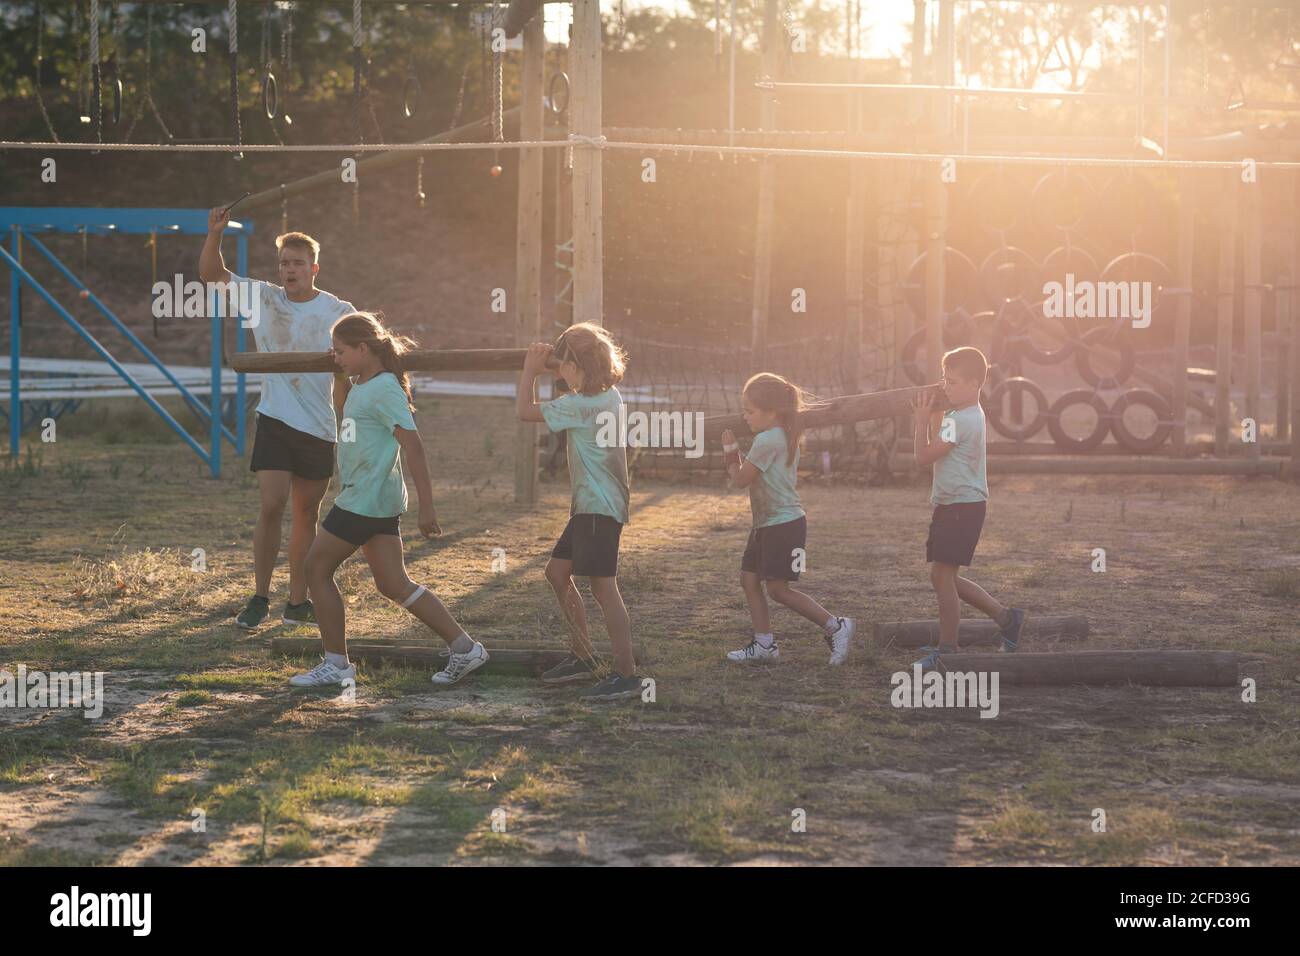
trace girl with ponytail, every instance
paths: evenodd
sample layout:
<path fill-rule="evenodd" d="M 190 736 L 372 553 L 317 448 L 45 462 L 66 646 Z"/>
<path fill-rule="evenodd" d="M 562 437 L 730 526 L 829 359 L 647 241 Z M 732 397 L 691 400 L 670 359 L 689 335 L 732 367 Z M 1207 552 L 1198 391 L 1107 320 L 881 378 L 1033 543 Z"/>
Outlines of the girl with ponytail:
<path fill-rule="evenodd" d="M 727 659 L 736 662 L 770 662 L 780 657 L 771 629 L 767 596 L 823 628 L 833 666 L 845 662 L 856 627 L 852 619 L 833 615 L 809 596 L 790 587 L 804 564 L 807 528 L 806 517 L 796 490 L 801 430 L 797 421 L 804 404 L 801 389 L 775 373 L 760 373 L 748 379 L 742 394 L 744 418 L 755 437 L 747 455 L 742 458 L 734 433 L 727 429 L 722 435 L 727 470 L 734 486 L 749 488 L 753 523 L 741 564 L 741 582 L 751 614 L 753 637 L 747 647 L 727 653 Z"/>
<path fill-rule="evenodd" d="M 404 564 L 399 521 L 409 502 L 399 455 L 403 450 L 419 497 L 419 530 L 427 538 L 441 533 L 434 506 L 424 448 L 412 414 L 414 408 L 409 380 L 401 365 L 401 356 L 417 343 L 384 327 L 381 313 L 353 312 L 333 324 L 331 355 L 351 383 L 343 409 L 338 447 L 340 491 L 306 558 L 306 574 L 326 654 L 323 662 L 311 671 L 291 678 L 294 687 L 314 687 L 355 681 L 356 670 L 347 658 L 344 602 L 333 578 L 336 569 L 359 548 L 363 551 L 380 594 L 401 605 L 437 633 L 449 645 L 450 655 L 446 668 L 431 678 L 437 685 L 451 685 L 488 661 L 484 647 L 469 637 L 433 592 L 409 579 Z"/>

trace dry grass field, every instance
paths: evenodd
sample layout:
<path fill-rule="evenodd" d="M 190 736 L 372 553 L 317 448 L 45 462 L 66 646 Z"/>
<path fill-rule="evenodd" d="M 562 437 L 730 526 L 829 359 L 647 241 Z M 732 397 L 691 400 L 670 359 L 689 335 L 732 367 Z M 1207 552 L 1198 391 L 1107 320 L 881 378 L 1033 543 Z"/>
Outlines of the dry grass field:
<path fill-rule="evenodd" d="M 60 423 L 59 439 L 0 469 L 0 669 L 105 670 L 107 704 L 100 720 L 73 710 L 0 710 L 0 863 L 231 864 L 587 863 L 1148 864 L 1300 864 L 1300 486 L 1261 478 L 994 478 L 987 530 L 971 574 L 993 593 L 1036 614 L 1088 614 L 1095 648 L 1227 648 L 1247 653 L 1259 700 L 1245 704 L 1240 688 L 1004 687 L 996 720 L 961 710 L 900 710 L 890 706 L 890 677 L 916 654 L 871 646 L 869 622 L 936 616 L 924 562 L 927 484 L 914 475 L 882 489 L 804 479 L 801 490 L 811 523 L 804 590 L 864 624 L 848 665 L 831 670 L 821 635 L 786 610 L 773 615 L 783 655 L 778 666 L 750 670 L 723 662 L 722 653 L 745 642 L 748 622 L 736 571 L 748 524 L 747 499 L 715 482 L 634 482 L 632 520 L 624 535 L 620 581 L 657 695 L 654 703 L 590 706 L 532 679 L 483 672 L 446 692 L 434 692 L 427 669 L 361 666 L 356 701 L 290 691 L 286 678 L 309 661 L 272 658 L 268 637 L 298 632 L 283 623 L 248 635 L 230 622 L 250 591 L 257 492 L 245 460 L 229 460 L 219 482 L 145 415 L 87 407 Z M 501 400 L 423 399 L 418 420 L 429 453 L 444 536 L 426 542 L 407 520 L 404 535 L 412 577 L 435 588 L 473 636 L 563 647 L 566 631 L 540 571 L 567 515 L 567 483 L 551 479 L 534 510 L 512 503 L 512 406 Z M 431 640 L 420 624 L 376 594 L 363 563 L 342 569 L 352 638 Z M 271 604 L 277 622 L 288 584 L 282 567 Z M 1107 549 L 1107 573 L 1090 571 L 1092 548 Z M 492 571 L 492 549 L 506 550 L 506 571 Z M 204 549 L 206 573 L 191 571 L 193 549 Z M 1106 811 L 1106 833 L 1092 832 L 1096 808 Z M 791 832 L 794 811 L 806 812 L 806 832 Z"/>

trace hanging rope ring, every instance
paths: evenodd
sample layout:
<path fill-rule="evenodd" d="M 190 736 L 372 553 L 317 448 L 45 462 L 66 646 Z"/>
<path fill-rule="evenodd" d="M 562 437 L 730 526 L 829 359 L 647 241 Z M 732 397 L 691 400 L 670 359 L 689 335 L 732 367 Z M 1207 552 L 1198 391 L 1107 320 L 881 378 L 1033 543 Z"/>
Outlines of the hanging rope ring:
<path fill-rule="evenodd" d="M 274 73 L 268 70 L 265 74 L 262 85 L 264 112 L 268 120 L 275 120 L 279 114 L 278 101 L 278 85 Z"/>
<path fill-rule="evenodd" d="M 403 114 L 406 119 L 411 119 L 415 117 L 419 110 L 421 96 L 422 92 L 413 63 L 409 71 L 403 87 Z"/>
<path fill-rule="evenodd" d="M 566 72 L 558 71 L 552 75 L 548 84 L 546 101 L 549 111 L 556 116 L 562 116 L 567 112 L 570 98 L 570 82 Z"/>

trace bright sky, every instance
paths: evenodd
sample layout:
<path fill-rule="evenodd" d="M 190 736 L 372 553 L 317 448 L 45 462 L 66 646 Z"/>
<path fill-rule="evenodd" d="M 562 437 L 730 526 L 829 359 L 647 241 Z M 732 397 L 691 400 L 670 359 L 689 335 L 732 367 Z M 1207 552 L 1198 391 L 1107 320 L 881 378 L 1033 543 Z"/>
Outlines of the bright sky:
<path fill-rule="evenodd" d="M 862 4 L 862 54 L 868 58 L 901 57 L 910 41 L 913 6 L 912 0 L 866 0 Z M 564 42 L 572 17 L 570 4 L 548 4 L 544 7 L 546 18 L 546 34 L 548 42 Z M 626 0 L 626 10 L 656 8 L 679 11 L 684 15 L 690 15 L 690 5 L 680 0 L 658 0 L 652 3 L 639 0 Z M 617 0 L 602 0 L 602 10 L 606 12 L 617 9 Z M 842 11 L 845 0 L 823 0 L 827 6 L 838 6 Z M 723 22 L 725 28 L 728 0 L 722 0 Z"/>

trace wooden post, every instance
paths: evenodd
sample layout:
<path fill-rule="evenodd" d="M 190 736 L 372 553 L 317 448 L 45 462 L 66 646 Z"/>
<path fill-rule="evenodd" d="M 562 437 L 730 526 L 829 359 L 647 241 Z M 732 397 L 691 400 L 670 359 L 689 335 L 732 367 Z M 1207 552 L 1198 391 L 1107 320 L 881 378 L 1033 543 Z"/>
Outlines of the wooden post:
<path fill-rule="evenodd" d="M 1294 293 L 1296 278 L 1291 252 L 1296 242 L 1296 224 L 1292 215 L 1284 211 L 1289 208 L 1294 209 L 1296 176 L 1284 171 L 1275 199 L 1268 207 L 1283 210 L 1282 218 L 1283 242 L 1283 263 L 1277 279 L 1274 301 L 1275 321 L 1278 342 L 1277 357 L 1277 399 L 1276 414 L 1277 428 L 1274 440 L 1286 442 L 1290 433 L 1293 408 L 1291 398 L 1291 361 L 1293 353 L 1291 330 L 1296 320 Z"/>
<path fill-rule="evenodd" d="M 1247 458 L 1259 458 L 1263 442 L 1261 395 L 1262 361 L 1261 327 L 1262 323 L 1261 250 L 1261 191 L 1264 185 L 1258 181 L 1243 185 L 1244 216 L 1242 226 L 1243 256 L 1245 381 L 1245 415 L 1255 422 L 1255 441 L 1246 444 Z"/>
<path fill-rule="evenodd" d="M 764 368 L 770 310 L 772 243 L 775 203 L 776 170 L 774 157 L 767 156 L 760 159 L 754 256 L 754 275 L 751 302 L 751 372 Z M 777 48 L 779 11 L 777 0 L 765 0 L 762 43 L 762 74 L 775 80 L 780 60 Z M 760 129 L 769 130 L 775 128 L 775 106 L 772 91 L 763 91 L 760 95 Z"/>
<path fill-rule="evenodd" d="M 1239 174 L 1236 170 L 1227 170 L 1228 183 L 1221 202 L 1217 310 L 1215 409 L 1215 453 L 1217 457 L 1227 457 L 1232 414 L 1230 397 L 1235 269 L 1235 241 L 1237 233 Z"/>
<path fill-rule="evenodd" d="M 845 286 L 846 356 L 849 365 L 848 390 L 855 393 L 863 388 L 860 377 L 864 362 L 863 346 L 864 304 L 864 278 L 863 273 L 866 224 L 868 172 L 865 160 L 851 160 L 849 170 L 849 190 L 846 207 L 845 264 Z M 860 130 L 862 97 L 854 96 L 853 101 L 854 129 Z"/>
<path fill-rule="evenodd" d="M 1183 169 L 1179 176 L 1179 199 L 1177 229 L 1177 272 L 1179 286 L 1185 290 L 1178 299 L 1174 333 L 1173 366 L 1171 374 L 1172 445 L 1175 456 L 1181 457 L 1187 454 L 1187 423 L 1188 365 L 1192 303 L 1194 241 L 1193 236 L 1195 211 L 1196 179 L 1193 170 Z"/>
<path fill-rule="evenodd" d="M 603 278 L 602 151 L 599 147 L 578 143 L 573 152 L 574 316 L 577 321 L 603 325 Z M 598 0 L 574 0 L 571 49 L 572 87 L 570 106 L 571 128 L 574 135 L 595 140 L 602 136 L 602 87 L 601 58 L 602 32 Z"/>
<path fill-rule="evenodd" d="M 947 212 L 947 189 L 941 181 L 939 167 L 926 164 L 922 168 L 922 175 L 927 177 L 925 184 L 926 260 L 925 297 L 926 359 L 927 383 L 939 382 L 941 374 L 942 340 L 942 315 L 944 307 Z"/>
<path fill-rule="evenodd" d="M 523 348 L 540 339 L 542 317 L 541 296 L 543 194 L 543 151 L 538 148 L 527 148 L 520 151 L 517 196 L 515 312 L 515 344 Z M 523 141 L 542 141 L 544 127 L 544 66 L 545 42 L 542 16 L 535 16 L 524 26 L 520 134 Z M 537 427 L 535 423 L 518 422 L 516 426 L 514 492 L 517 503 L 535 503 L 537 487 Z"/>
<path fill-rule="evenodd" d="M 1296 291 L 1300 283 L 1300 228 L 1295 227 L 1295 218 L 1300 212 L 1300 172 L 1291 172 L 1291 194 L 1287 207 L 1291 211 L 1284 216 L 1291 224 L 1289 236 L 1291 243 L 1289 251 L 1292 290 L 1289 295 L 1291 328 L 1291 405 L 1294 419 L 1300 412 L 1300 297 Z M 1300 478 L 1300 422 L 1293 420 L 1291 430 L 1291 475 Z"/>

